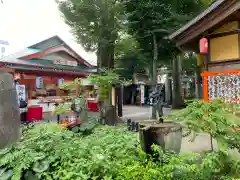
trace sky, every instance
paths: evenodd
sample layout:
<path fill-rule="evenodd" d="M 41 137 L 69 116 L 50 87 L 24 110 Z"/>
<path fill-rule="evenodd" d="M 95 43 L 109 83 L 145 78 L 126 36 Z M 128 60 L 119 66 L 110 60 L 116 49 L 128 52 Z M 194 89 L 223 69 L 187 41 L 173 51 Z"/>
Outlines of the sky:
<path fill-rule="evenodd" d="M 71 36 L 70 28 L 65 24 L 63 19 L 54 0 L 4 0 L 4 4 L 0 4 L 0 40 L 7 40 L 9 43 L 9 49 L 11 53 L 19 51 L 30 45 L 34 44 L 55 35 L 59 36 L 78 53 L 85 59 L 92 64 L 96 64 L 96 57 L 95 53 L 86 52 L 82 46 L 76 43 L 72 35 Z"/>

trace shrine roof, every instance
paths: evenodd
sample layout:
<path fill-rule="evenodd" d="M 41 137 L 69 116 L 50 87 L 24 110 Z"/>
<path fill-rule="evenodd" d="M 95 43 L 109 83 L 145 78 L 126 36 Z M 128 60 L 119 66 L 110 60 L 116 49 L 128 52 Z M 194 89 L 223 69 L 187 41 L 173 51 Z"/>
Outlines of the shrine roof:
<path fill-rule="evenodd" d="M 168 38 L 176 43 L 176 45 L 182 49 L 187 49 L 197 51 L 199 50 L 199 39 L 207 36 L 225 24 L 234 21 L 239 21 L 240 19 L 240 0 L 216 0 L 205 10 L 185 25 L 170 35 Z"/>
<path fill-rule="evenodd" d="M 59 37 L 58 36 L 54 36 L 50 38 L 49 38 L 30 46 L 26 48 L 21 51 L 14 53 L 8 56 L 2 58 L 0 61 L 4 61 L 4 62 L 8 61 L 10 63 L 14 61 L 15 62 L 19 60 L 25 60 L 28 61 L 37 58 L 55 53 L 61 52 L 65 52 L 67 54 L 71 57 L 79 63 L 77 64 L 81 64 L 86 67 L 92 69 L 90 68 L 94 68 L 97 66 L 92 65 L 87 61 L 84 59 L 77 53 L 66 43 Z M 21 63 L 26 65 L 29 63 L 25 63 L 21 61 L 20 61 Z"/>
<path fill-rule="evenodd" d="M 32 48 L 26 48 L 22 50 L 17 52 L 4 57 L 0 59 L 0 61 L 7 61 L 11 62 L 12 60 L 16 60 L 18 58 L 26 56 L 40 52 L 42 51 L 40 49 Z"/>
<path fill-rule="evenodd" d="M 89 67 L 79 65 L 75 67 L 75 66 L 58 65 L 54 64 L 53 63 L 53 62 L 49 60 L 37 59 L 24 60 L 18 59 L 12 59 L 11 61 L 7 60 L 1 60 L 0 63 L 6 64 L 5 65 L 5 66 L 10 68 L 22 70 L 30 70 L 35 71 L 33 70 L 40 71 L 54 72 L 59 71 L 66 71 L 71 72 L 71 74 L 77 73 L 81 73 L 85 74 L 94 73 L 96 72 L 96 68 L 87 68 Z"/>
<path fill-rule="evenodd" d="M 55 47 L 62 46 L 66 48 L 67 50 L 65 51 L 67 51 L 74 55 L 78 60 L 82 61 L 82 63 L 91 68 L 91 67 L 95 67 L 86 60 L 78 53 L 72 48 L 63 40 L 58 36 L 56 35 L 49 38 L 35 44 L 28 47 L 29 48 L 41 49 L 41 51 L 44 51 L 48 49 L 54 49 Z"/>
<path fill-rule="evenodd" d="M 177 36 L 182 33 L 189 28 L 195 24 L 206 16 L 213 11 L 225 1 L 226 0 L 218 0 L 214 2 L 209 6 L 209 7 L 197 16 L 182 27 L 173 33 L 169 36 L 169 39 L 173 39 Z"/>
<path fill-rule="evenodd" d="M 88 72 L 82 71 L 67 71 L 64 69 L 65 70 L 55 69 L 49 69 L 43 68 L 41 69 L 32 67 L 26 66 L 10 65 L 12 66 L 9 65 L 5 67 L 10 68 L 11 68 L 19 70 L 29 71 L 44 72 L 50 72 L 62 74 L 69 74 L 73 75 L 71 74 L 81 75 L 85 75 L 85 76 L 89 74 Z"/>

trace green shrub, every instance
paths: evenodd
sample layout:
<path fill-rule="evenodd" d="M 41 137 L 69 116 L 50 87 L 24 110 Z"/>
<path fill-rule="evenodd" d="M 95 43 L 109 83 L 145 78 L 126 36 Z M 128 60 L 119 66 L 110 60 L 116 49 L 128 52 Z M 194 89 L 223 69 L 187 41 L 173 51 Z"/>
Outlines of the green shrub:
<path fill-rule="evenodd" d="M 67 130 L 55 124 L 41 124 L 24 131 L 24 134 L 20 142 L 14 145 L 8 150 L 2 150 L 0 161 L 2 169 L 6 172 L 9 170 L 13 171 L 13 180 L 19 180 L 26 170 L 34 173 L 41 179 L 80 179 L 82 180 L 97 176 L 103 177 L 108 174 L 111 177 L 116 175 L 120 166 L 122 166 L 122 163 L 135 153 L 135 148 L 134 144 L 137 138 L 132 134 L 119 129 L 102 126 L 95 129 L 93 134 L 85 137 Z"/>
<path fill-rule="evenodd" d="M 18 180 L 22 179 L 29 180 L 84 180 L 109 180 L 111 179 L 122 180 L 209 180 L 219 178 L 226 179 L 229 177 L 237 178 L 239 173 L 239 162 L 233 159 L 228 158 L 227 153 L 217 152 L 206 153 L 202 158 L 199 154 L 179 155 L 171 152 L 164 152 L 157 146 L 153 146 L 154 153 L 153 157 L 144 153 L 137 145 L 137 135 L 118 127 L 98 126 L 93 129 L 93 133 L 87 136 L 80 133 L 74 133 L 56 124 L 47 123 L 49 124 L 38 124 L 23 129 L 23 135 L 22 139 L 11 147 L 0 151 L 0 180 Z"/>
<path fill-rule="evenodd" d="M 208 180 L 213 179 L 221 176 L 221 170 L 224 169 L 224 164 L 222 164 L 225 155 L 220 152 L 216 152 L 206 153 L 203 158 L 198 154 L 177 155 L 165 153 L 158 148 L 154 147 L 155 151 L 158 155 L 158 159 L 147 158 L 148 159 L 146 162 L 146 155 L 142 152 L 140 153 L 141 161 L 132 161 L 129 165 L 122 168 L 117 179 L 120 180 L 132 180 L 130 179 L 139 180 Z"/>

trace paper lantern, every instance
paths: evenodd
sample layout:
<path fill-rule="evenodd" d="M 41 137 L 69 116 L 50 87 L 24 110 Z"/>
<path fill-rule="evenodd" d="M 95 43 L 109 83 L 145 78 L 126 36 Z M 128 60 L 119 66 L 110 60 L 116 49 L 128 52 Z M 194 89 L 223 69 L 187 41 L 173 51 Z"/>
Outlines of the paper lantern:
<path fill-rule="evenodd" d="M 19 80 L 21 76 L 20 73 L 14 73 L 14 80 Z"/>
<path fill-rule="evenodd" d="M 204 38 L 200 39 L 200 45 L 199 43 L 200 47 L 200 54 L 207 54 L 208 52 L 208 39 L 207 38 Z"/>

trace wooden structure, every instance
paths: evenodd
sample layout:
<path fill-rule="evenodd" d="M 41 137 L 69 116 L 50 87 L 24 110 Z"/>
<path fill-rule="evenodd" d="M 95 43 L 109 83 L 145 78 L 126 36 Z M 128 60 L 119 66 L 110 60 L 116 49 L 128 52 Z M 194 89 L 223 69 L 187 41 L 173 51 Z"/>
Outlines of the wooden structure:
<path fill-rule="evenodd" d="M 66 96 L 65 92 L 62 91 L 58 88 L 61 83 L 69 81 L 72 81 L 76 78 L 85 78 L 91 73 L 96 73 L 96 67 L 92 65 L 85 60 L 71 48 L 60 38 L 58 36 L 54 36 L 50 38 L 28 47 L 22 51 L 13 54 L 3 58 L 0 61 L 0 69 L 9 72 L 13 74 L 15 79 L 18 79 L 20 84 L 25 85 L 28 95 L 29 105 L 39 105 L 40 98 L 44 98 L 43 106 L 43 112 L 51 111 L 51 103 L 53 104 L 54 99 L 57 99 L 61 96 Z"/>
<path fill-rule="evenodd" d="M 149 94 L 149 90 L 151 86 L 151 82 L 149 80 L 148 75 L 139 73 L 135 73 L 133 74 L 132 83 L 126 84 L 124 85 L 123 92 L 123 104 L 129 105 L 130 104 L 139 105 L 143 105 L 147 103 L 146 99 L 148 98 Z"/>
<path fill-rule="evenodd" d="M 217 98 L 222 98 L 231 100 L 235 99 L 234 101 L 240 97 L 240 26 L 240 0 L 216 0 L 204 11 L 184 26 L 169 36 L 169 39 L 175 42 L 177 46 L 185 51 L 193 51 L 198 53 L 198 65 L 201 66 L 203 73 L 202 73 L 204 85 L 204 99 L 207 100 Z M 199 54 L 199 43 L 201 38 L 207 38 L 208 42 L 208 53 L 204 55 Z"/>

